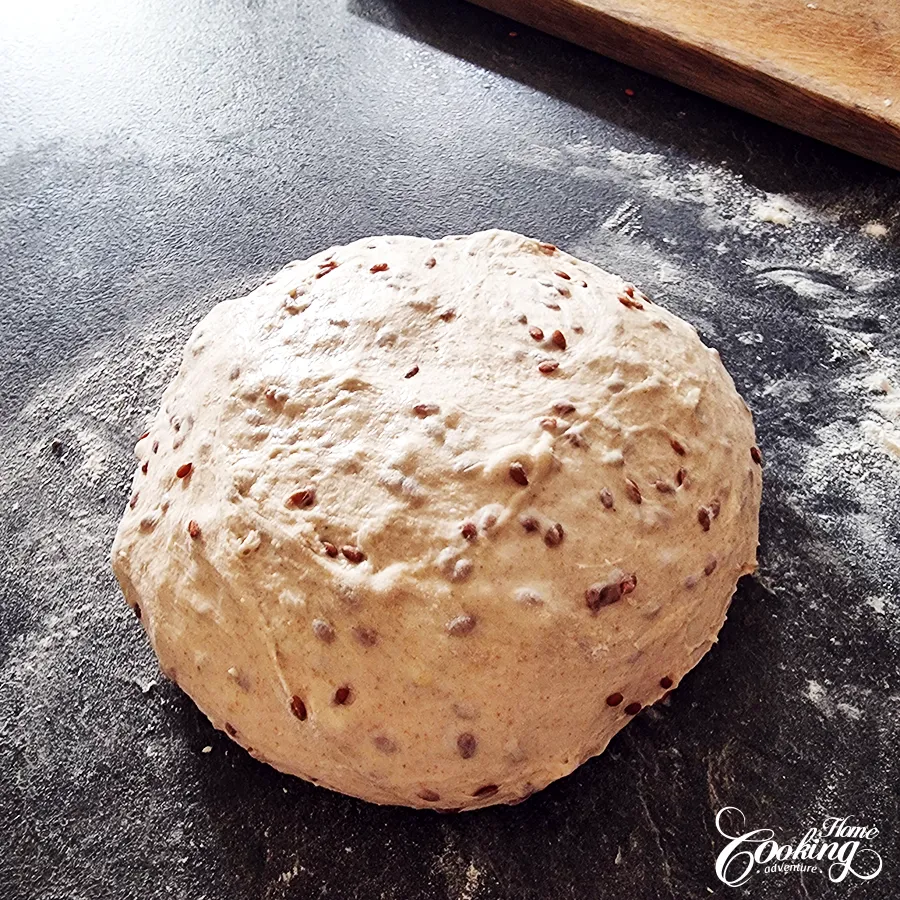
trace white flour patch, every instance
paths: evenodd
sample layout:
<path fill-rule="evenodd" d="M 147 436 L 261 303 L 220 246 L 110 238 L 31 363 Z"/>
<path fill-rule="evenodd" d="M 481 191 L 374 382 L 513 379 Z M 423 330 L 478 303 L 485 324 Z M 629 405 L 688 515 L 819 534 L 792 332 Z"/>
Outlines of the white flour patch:
<path fill-rule="evenodd" d="M 802 205 L 786 196 L 777 194 L 768 194 L 765 200 L 754 202 L 751 208 L 754 215 L 759 221 L 787 227 L 792 225 L 795 221 L 806 222 L 814 220 L 809 211 Z"/>
<path fill-rule="evenodd" d="M 888 233 L 886 226 L 878 222 L 869 222 L 864 225 L 862 229 L 862 233 L 870 237 L 878 239 L 886 237 Z"/>
<path fill-rule="evenodd" d="M 479 889 L 482 877 L 482 872 L 471 863 L 469 863 L 466 873 L 466 880 L 459 900 L 473 900 Z"/>
<path fill-rule="evenodd" d="M 640 209 L 633 201 L 625 201 L 602 223 L 602 227 L 611 230 L 617 230 L 624 233 L 633 234 L 640 231 L 641 225 Z"/>
<path fill-rule="evenodd" d="M 829 695 L 825 687 L 814 680 L 809 680 L 804 696 L 827 718 L 831 718 L 838 714 L 842 715 L 848 719 L 856 721 L 862 718 L 863 714 L 859 708 L 849 703 L 833 700 Z"/>
<path fill-rule="evenodd" d="M 767 283 L 785 286 L 801 296 L 818 299 L 840 297 L 841 291 L 827 281 L 820 281 L 817 277 L 817 273 L 791 268 L 771 267 L 766 263 L 755 260 L 749 260 L 745 263 L 750 270 L 755 269 L 759 271 L 756 279 L 759 286 L 764 288 Z"/>
<path fill-rule="evenodd" d="M 883 395 L 884 399 L 873 402 L 873 410 L 880 415 L 880 419 L 868 419 L 863 424 L 864 433 L 876 446 L 880 446 L 893 457 L 900 459 L 900 392 L 887 375 L 879 372 L 874 374 L 867 379 L 867 385 L 873 390 Z"/>
<path fill-rule="evenodd" d="M 537 145 L 509 154 L 514 163 L 546 171 L 558 172 L 597 183 L 627 184 L 632 194 L 637 187 L 649 199 L 699 207 L 703 223 L 714 232 L 734 229 L 741 233 L 748 233 L 767 226 L 831 221 L 831 217 L 822 215 L 804 204 L 800 199 L 767 192 L 749 185 L 742 177 L 723 167 L 684 161 L 654 152 L 633 152 L 582 141 L 560 147 Z M 610 210 L 606 215 L 607 222 L 619 215 L 618 210 Z"/>

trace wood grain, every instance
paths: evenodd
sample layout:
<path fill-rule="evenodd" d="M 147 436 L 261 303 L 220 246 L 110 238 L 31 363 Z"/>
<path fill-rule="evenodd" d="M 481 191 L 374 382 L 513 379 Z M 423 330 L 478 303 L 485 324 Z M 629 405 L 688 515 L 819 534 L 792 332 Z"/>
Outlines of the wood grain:
<path fill-rule="evenodd" d="M 497 12 L 798 131 L 900 170 L 900 2 L 893 0 L 618 0 L 471 0 Z"/>

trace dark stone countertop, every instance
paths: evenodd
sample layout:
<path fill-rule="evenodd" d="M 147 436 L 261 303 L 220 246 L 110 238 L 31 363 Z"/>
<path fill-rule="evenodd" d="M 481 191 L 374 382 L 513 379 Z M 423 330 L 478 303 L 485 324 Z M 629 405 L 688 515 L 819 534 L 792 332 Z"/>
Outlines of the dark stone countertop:
<path fill-rule="evenodd" d="M 93 2 L 77 8 L 39 0 L 0 10 L 0 537 L 0 896 L 6 900 L 297 898 L 541 898 L 893 898 L 900 894 L 898 719 L 900 715 L 900 460 L 886 449 L 900 414 L 889 388 L 899 388 L 900 176 L 460 3 L 402 0 Z M 742 583 L 718 645 L 666 703 L 644 712 L 597 758 L 524 805 L 453 817 L 371 806 L 305 784 L 256 763 L 211 727 L 183 694 L 160 677 L 144 636 L 123 603 L 108 567 L 109 548 L 132 471 L 131 447 L 173 370 L 191 325 L 217 301 L 246 291 L 289 260 L 370 233 L 460 234 L 494 225 L 533 234 L 631 278 L 716 345 L 754 412 L 766 461 L 760 573 Z M 717 878 L 715 813 L 729 804 L 788 843 L 833 814 L 876 826 L 884 870 L 874 881 L 832 884 L 820 873 L 756 874 L 746 887 L 729 890 Z"/>

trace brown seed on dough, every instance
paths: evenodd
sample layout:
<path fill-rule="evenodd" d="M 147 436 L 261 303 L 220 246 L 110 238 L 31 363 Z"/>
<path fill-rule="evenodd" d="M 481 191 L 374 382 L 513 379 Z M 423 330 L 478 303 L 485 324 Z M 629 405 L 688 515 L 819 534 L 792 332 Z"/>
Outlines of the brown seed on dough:
<path fill-rule="evenodd" d="M 544 339 L 544 334 L 542 330 L 536 326 L 531 326 L 529 329 L 529 333 L 532 338 L 536 341 L 540 341 Z"/>
<path fill-rule="evenodd" d="M 570 297 L 571 293 L 567 286 L 557 286 L 556 289 L 559 294 L 564 297 Z"/>
<path fill-rule="evenodd" d="M 554 404 L 553 411 L 559 415 L 567 415 L 575 412 L 576 408 L 573 404 L 565 402 Z"/>
<path fill-rule="evenodd" d="M 560 523 L 556 523 L 544 533 L 544 542 L 549 547 L 556 547 L 563 541 L 565 534 L 563 527 Z"/>
<path fill-rule="evenodd" d="M 618 301 L 624 306 L 631 309 L 642 310 L 644 309 L 643 305 L 641 302 L 626 295 L 622 294 L 617 297 Z"/>
<path fill-rule="evenodd" d="M 434 257 L 427 259 L 425 262 L 425 266 L 428 268 L 432 268 L 436 265 L 436 261 Z"/>
<path fill-rule="evenodd" d="M 476 753 L 477 747 L 477 739 L 470 733 L 466 732 L 459 735 L 456 742 L 458 750 L 463 759 L 469 759 Z"/>
<path fill-rule="evenodd" d="M 655 482 L 656 489 L 661 493 L 674 493 L 674 488 L 669 483 L 659 480 Z"/>
<path fill-rule="evenodd" d="M 514 481 L 521 486 L 527 486 L 529 482 L 526 471 L 522 463 L 517 461 L 510 464 L 509 469 L 509 474 L 513 481 Z"/>
<path fill-rule="evenodd" d="M 559 366 L 559 362 L 552 360 L 544 360 L 539 364 L 538 369 L 542 374 L 549 374 L 557 370 Z"/>
<path fill-rule="evenodd" d="M 672 678 L 666 676 L 661 678 L 659 683 L 661 688 L 665 690 L 669 689 L 673 686 L 673 682 Z"/>
<path fill-rule="evenodd" d="M 414 365 L 404 376 L 404 378 L 408 379 L 416 375 L 419 371 L 419 365 Z"/>
<path fill-rule="evenodd" d="M 560 349 L 565 351 L 567 348 L 567 342 L 563 333 L 559 330 L 555 330 L 551 336 L 552 343 Z"/>
<path fill-rule="evenodd" d="M 188 524 L 188 532 L 191 538 L 197 540 L 201 535 L 201 529 L 199 523 L 195 520 L 191 520 Z"/>
<path fill-rule="evenodd" d="M 370 267 L 370 272 L 375 273 L 384 271 L 388 269 L 388 263 L 380 263 L 374 265 Z"/>
<path fill-rule="evenodd" d="M 288 496 L 285 502 L 285 507 L 304 508 L 312 506 L 315 502 L 316 498 L 316 490 L 314 486 L 310 486 L 301 490 L 295 492 Z"/>
<path fill-rule="evenodd" d="M 328 622 L 322 619 L 315 619 L 312 623 L 312 629 L 315 636 L 320 640 L 327 644 L 332 643 L 335 639 L 336 635 L 333 626 Z"/>
<path fill-rule="evenodd" d="M 754 446 L 750 449 L 751 458 L 755 464 L 762 466 L 762 456 L 761 452 L 758 447 Z"/>
<path fill-rule="evenodd" d="M 355 626 L 352 630 L 355 639 L 363 646 L 369 647 L 374 646 L 378 643 L 378 636 L 375 630 L 359 626 Z"/>
<path fill-rule="evenodd" d="M 557 271 L 553 274 L 555 274 L 559 277 L 565 280 L 570 280 L 571 277 L 566 272 L 562 271 Z"/>
<path fill-rule="evenodd" d="M 338 266 L 338 262 L 331 260 L 319 264 L 320 271 L 316 273 L 315 278 L 318 279 L 332 271 Z"/>
<path fill-rule="evenodd" d="M 613 604 L 621 599 L 621 589 L 617 583 L 604 585 L 599 583 L 590 586 L 585 593 L 585 600 L 588 607 L 593 613 L 597 611 L 601 608 Z"/>
<path fill-rule="evenodd" d="M 608 706 L 613 707 L 618 706 L 622 701 L 624 699 L 621 693 L 616 692 L 610 695 L 606 698 L 606 702 Z"/>
<path fill-rule="evenodd" d="M 362 550 L 352 545 L 345 545 L 341 547 L 341 552 L 348 561 L 355 564 L 361 563 L 366 557 Z"/>
<path fill-rule="evenodd" d="M 537 531 L 539 527 L 539 522 L 534 516 L 524 515 L 520 517 L 519 521 L 524 530 L 529 533 Z"/>
<path fill-rule="evenodd" d="M 711 522 L 710 511 L 705 507 L 700 507 L 698 511 L 698 520 L 704 531 L 709 531 Z"/>
<path fill-rule="evenodd" d="M 437 414 L 439 411 L 439 406 L 432 404 L 419 404 L 413 407 L 414 412 L 418 417 L 422 418 Z"/>
<path fill-rule="evenodd" d="M 418 793 L 417 796 L 421 799 L 427 802 L 439 802 L 441 798 L 437 792 L 423 787 Z"/>
<path fill-rule="evenodd" d="M 324 549 L 326 553 L 329 557 L 335 558 L 338 556 L 339 552 L 338 548 L 332 543 L 328 541 L 323 540 L 322 543 Z"/>
<path fill-rule="evenodd" d="M 193 471 L 193 466 L 191 462 L 187 462 L 178 467 L 176 471 L 176 476 L 181 479 L 188 477 Z"/>
<path fill-rule="evenodd" d="M 612 509 L 614 506 L 614 498 L 610 490 L 604 487 L 600 492 L 599 497 L 601 504 L 607 509 Z"/>
<path fill-rule="evenodd" d="M 544 242 L 539 242 L 539 248 L 545 253 L 549 255 L 553 254 L 558 250 L 555 244 Z"/>
<path fill-rule="evenodd" d="M 461 532 L 462 536 L 467 540 L 473 540 L 477 535 L 477 526 L 472 522 L 467 522 L 462 525 Z"/>
<path fill-rule="evenodd" d="M 704 575 L 708 576 L 712 575 L 715 570 L 717 566 L 717 561 L 715 557 L 710 557 L 706 564 L 704 568 Z"/>
<path fill-rule="evenodd" d="M 306 706 L 303 700 L 298 696 L 295 695 L 291 697 L 290 706 L 291 711 L 295 717 L 301 721 L 305 721 L 308 715 Z"/>
<path fill-rule="evenodd" d="M 670 443 L 673 450 L 680 456 L 684 456 L 686 451 L 685 448 L 681 442 L 674 438 L 670 438 Z"/>
<path fill-rule="evenodd" d="M 142 465 L 141 467 L 141 471 L 143 474 L 147 474 L 149 461 L 145 460 Z"/>
<path fill-rule="evenodd" d="M 387 754 L 392 754 L 397 752 L 398 748 L 394 741 L 382 735 L 376 735 L 373 739 L 374 746 L 381 752 Z"/>
<path fill-rule="evenodd" d="M 627 497 L 633 502 L 637 504 L 642 504 L 642 494 L 637 484 L 632 480 L 626 477 L 625 482 L 625 492 Z"/>
<path fill-rule="evenodd" d="M 140 621 L 142 617 L 142 612 L 141 608 L 139 604 L 135 603 L 132 610 L 135 616 Z"/>
<path fill-rule="evenodd" d="M 498 785 L 488 784 L 477 789 L 472 796 L 476 798 L 481 798 L 491 796 L 497 793 L 499 789 Z"/>
<path fill-rule="evenodd" d="M 624 294 L 630 297 L 634 297 L 634 293 L 635 289 L 634 284 L 627 283 L 623 286 L 622 290 Z"/>
<path fill-rule="evenodd" d="M 475 617 L 465 614 L 456 617 L 448 622 L 445 627 L 449 635 L 458 637 L 470 634 L 474 629 L 476 625 L 476 621 Z"/>
<path fill-rule="evenodd" d="M 687 474 L 686 470 L 682 467 L 677 471 L 675 479 L 676 480 L 676 484 L 680 487 L 684 485 L 686 481 Z"/>
<path fill-rule="evenodd" d="M 632 702 L 625 707 L 624 712 L 628 715 L 636 715 L 642 709 L 642 705 L 637 702 Z"/>
<path fill-rule="evenodd" d="M 233 738 L 237 736 L 237 731 L 234 726 L 227 722 L 224 725 L 225 731 Z"/>
<path fill-rule="evenodd" d="M 139 492 L 135 492 L 131 497 L 128 504 L 130 508 L 134 509 L 136 505 L 139 498 Z"/>
<path fill-rule="evenodd" d="M 347 704 L 351 696 L 351 688 L 348 686 L 342 686 L 335 691 L 334 698 L 334 703 L 337 705 L 343 705 Z"/>

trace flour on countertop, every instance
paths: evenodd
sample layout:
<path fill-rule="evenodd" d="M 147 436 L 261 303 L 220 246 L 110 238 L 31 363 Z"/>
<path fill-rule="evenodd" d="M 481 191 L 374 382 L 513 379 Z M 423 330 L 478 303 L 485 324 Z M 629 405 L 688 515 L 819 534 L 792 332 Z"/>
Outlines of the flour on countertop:
<path fill-rule="evenodd" d="M 108 602 L 117 592 L 108 565 L 109 548 L 119 520 L 134 463 L 131 448 L 143 426 L 156 411 L 162 391 L 179 365 L 181 349 L 202 307 L 223 298 L 217 295 L 212 300 L 190 301 L 133 331 L 109 339 L 55 372 L 36 388 L 17 415 L 0 425 L 0 502 L 15 513 L 16 541 L 6 558 L 6 574 L 13 582 L 28 582 L 36 593 L 54 597 L 62 589 L 81 602 L 41 615 L 10 642 L 8 656 L 0 662 L 0 736 L 26 750 L 14 779 L 40 781 L 40 765 L 55 765 L 51 710 L 59 701 L 59 679 L 70 673 L 86 705 L 81 712 L 83 735 L 79 743 L 65 746 L 71 767 L 83 769 L 102 746 L 113 746 L 131 727 L 124 706 L 111 715 L 106 707 L 113 695 L 138 695 L 153 711 L 169 700 L 157 688 L 160 670 L 140 631 L 128 628 L 135 652 L 106 659 L 112 648 L 101 637 L 119 629 L 133 616 L 120 602 Z M 170 777 L 176 762 L 193 751 L 183 742 L 164 738 L 145 742 L 146 763 L 162 777 Z M 91 689 L 91 682 L 99 678 L 113 682 L 101 695 Z M 18 504 L 14 498 L 40 497 L 40 504 Z M 225 293 L 241 293 L 243 285 L 230 285 Z M 123 433 L 133 437 L 123 446 Z M 56 514 L 49 520 L 46 514 L 52 507 Z"/>

